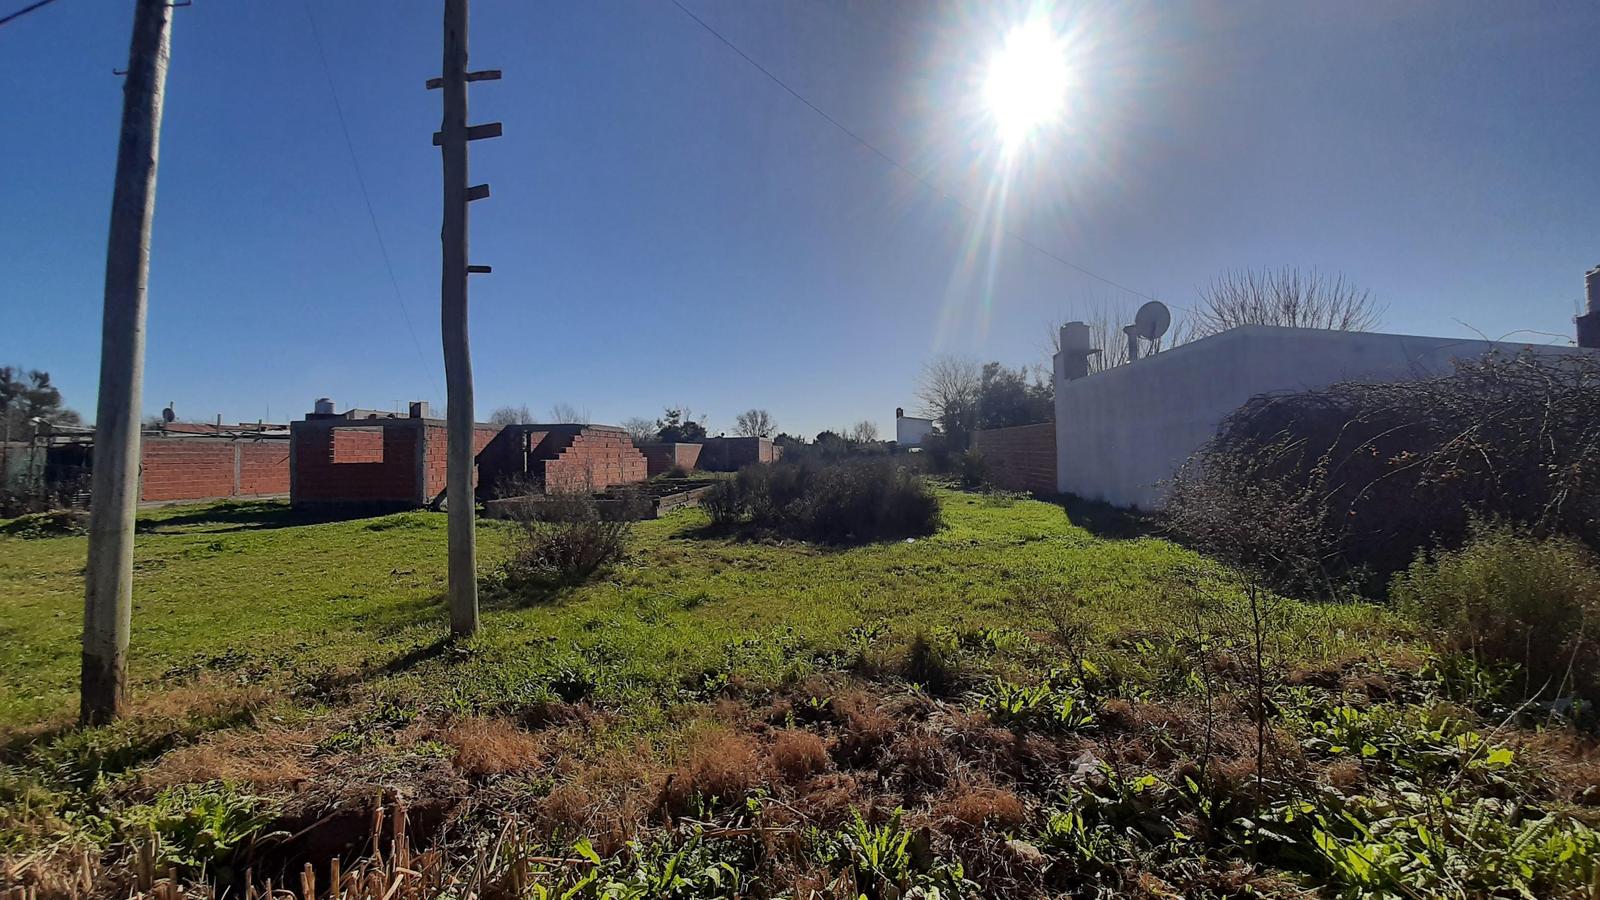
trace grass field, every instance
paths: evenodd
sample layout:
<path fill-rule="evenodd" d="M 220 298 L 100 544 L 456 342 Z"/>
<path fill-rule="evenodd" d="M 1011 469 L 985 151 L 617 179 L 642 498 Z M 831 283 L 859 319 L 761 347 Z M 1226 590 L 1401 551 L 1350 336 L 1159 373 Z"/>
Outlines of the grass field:
<path fill-rule="evenodd" d="M 505 678 L 532 677 L 573 647 L 618 658 L 628 678 L 666 682 L 713 663 L 727 644 L 782 633 L 813 649 L 842 648 L 851 629 L 880 622 L 901 639 L 934 627 L 1038 626 L 1019 602 L 1050 586 L 1066 586 L 1087 600 L 1094 619 L 1109 632 L 1158 629 L 1169 618 L 1158 589 L 1178 567 L 1204 566 L 1197 557 L 1160 540 L 1102 540 L 1071 524 L 1061 507 L 1032 501 L 996 505 L 978 496 L 946 494 L 948 527 L 928 539 L 839 550 L 794 543 L 764 544 L 700 537 L 704 517 L 694 512 L 640 525 L 633 557 L 608 580 L 576 590 L 557 603 L 523 606 L 486 597 L 483 634 L 447 663 L 423 661 L 408 667 L 406 680 L 477 699 L 507 689 Z M 130 660 L 135 698 L 211 667 L 268 668 L 303 678 L 353 668 L 381 674 L 446 637 L 444 515 L 422 512 L 303 525 L 279 502 L 177 507 L 149 511 L 140 519 Z M 75 710 L 85 537 L 7 541 L 0 562 L 0 635 L 13 650 L 0 661 L 0 725 L 20 726 L 60 717 Z M 489 520 L 480 525 L 484 568 L 497 561 L 510 528 Z M 1360 611 L 1344 610 L 1353 626 L 1368 618 Z"/>
<path fill-rule="evenodd" d="M 531 603 L 485 588 L 482 634 L 466 642 L 446 640 L 444 515 L 423 512 L 307 523 L 276 502 L 153 509 L 140 517 L 130 664 L 136 716 L 108 729 L 73 729 L 85 538 L 0 539 L 0 728 L 0 844 L 13 878 L 70 897 L 74 867 L 87 866 L 127 895 L 142 834 L 162 833 L 161 858 L 186 874 L 238 882 L 240 861 L 281 879 L 309 862 L 369 860 L 372 798 L 409 806 L 410 840 L 433 849 L 432 870 L 396 896 L 423 896 L 489 845 L 499 888 L 531 895 L 534 881 L 597 896 L 922 896 L 1102 895 L 1191 896 L 1356 891 L 1367 855 L 1388 851 L 1373 833 L 1355 863 L 1318 850 L 1299 862 L 1261 833 L 1335 851 L 1360 834 L 1332 824 L 1306 831 L 1314 804 L 1282 784 L 1345 784 L 1316 803 L 1344 804 L 1347 796 L 1389 796 L 1399 772 L 1464 804 L 1509 783 L 1545 804 L 1579 802 L 1590 751 L 1502 733 L 1440 686 L 1409 626 L 1374 605 L 1274 602 L 1267 636 L 1275 710 L 1270 732 L 1251 724 L 1248 638 L 1231 631 L 1245 602 L 1236 578 L 1210 562 L 1161 539 L 1096 536 L 1052 503 L 942 491 L 945 528 L 927 538 L 841 549 L 715 536 L 698 510 L 638 524 L 627 561 L 596 582 Z M 1555 830 L 1578 862 L 1528 883 L 1575 897 L 1593 875 L 1592 833 Z M 480 566 L 488 573 L 515 534 L 511 525 L 480 524 Z M 1437 770 L 1406 771 L 1410 744 L 1445 760 Z M 1410 878 L 1378 866 L 1372 886 Z"/>

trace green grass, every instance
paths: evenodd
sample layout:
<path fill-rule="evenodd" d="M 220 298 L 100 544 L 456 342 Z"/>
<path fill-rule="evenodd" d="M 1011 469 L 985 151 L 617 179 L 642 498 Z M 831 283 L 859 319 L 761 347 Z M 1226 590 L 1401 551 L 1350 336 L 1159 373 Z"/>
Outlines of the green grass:
<path fill-rule="evenodd" d="M 1512 724 L 1490 671 L 1446 666 L 1412 639 L 1416 627 L 1376 606 L 1269 600 L 1264 646 L 1255 647 L 1238 582 L 1216 564 L 1161 539 L 1136 536 L 1093 508 L 941 490 L 945 528 L 926 538 L 844 548 L 715 537 L 698 509 L 636 525 L 627 560 L 598 581 L 533 603 L 496 590 L 492 571 L 519 533 L 514 525 L 482 522 L 483 631 L 469 642 L 447 640 L 444 515 L 418 512 L 343 521 L 305 521 L 277 502 L 150 510 L 140 521 L 130 664 L 136 715 L 106 728 L 61 728 L 75 713 L 84 537 L 0 537 L 0 731 L 22 732 L 0 747 L 0 863 L 39 858 L 42 871 L 71 872 L 86 845 L 109 870 L 125 871 L 152 827 L 169 862 L 221 874 L 264 828 L 296 832 L 382 787 L 462 816 L 442 846 L 464 867 L 502 826 L 484 813 L 509 814 L 529 829 L 518 853 L 589 858 L 594 868 L 545 873 L 574 896 L 658 896 L 684 865 L 680 896 L 777 896 L 798 871 L 865 884 L 933 887 L 950 896 L 1074 896 L 1166 878 L 1173 896 L 1240 896 L 1240 876 L 1261 896 L 1305 896 L 1305 888 L 1380 896 L 1585 896 L 1600 870 L 1600 823 L 1578 799 L 1588 751 L 1539 748 L 1534 732 Z M 791 777 L 776 760 L 783 740 L 817 748 L 806 778 Z M 748 827 L 768 821 L 802 836 L 778 854 Z M 1048 869 L 1018 869 L 1013 838 L 1048 856 Z M 343 823 L 330 835 L 357 856 L 366 826 Z M 1258 649 L 1268 657 L 1258 682 L 1247 661 Z M 1256 732 L 1252 704 L 1259 702 L 1269 729 Z"/>
<path fill-rule="evenodd" d="M 1103 540 L 1072 524 L 1059 506 L 1029 500 L 1001 507 L 969 494 L 943 493 L 947 527 L 930 538 L 836 550 L 795 543 L 749 543 L 701 537 L 704 515 L 694 510 L 639 525 L 628 562 L 608 577 L 547 603 L 524 606 L 485 594 L 482 634 L 450 654 L 430 653 L 446 637 L 445 516 L 420 511 L 337 522 L 301 524 L 282 503 L 256 502 L 152 510 L 141 516 L 136 552 L 130 672 L 135 699 L 204 669 L 256 676 L 312 678 L 336 670 L 396 681 L 395 687 L 478 706 L 515 693 L 573 660 L 598 662 L 617 683 L 650 689 L 727 662 L 730 644 L 768 642 L 770 655 L 847 646 L 850 629 L 881 622 L 899 639 L 937 627 L 1041 627 L 1020 601 L 1048 586 L 1064 586 L 1086 598 L 1088 612 L 1106 634 L 1159 630 L 1171 615 L 1161 588 L 1180 567 L 1207 568 L 1207 562 L 1161 539 Z M 0 682 L 0 726 L 24 726 L 74 712 L 86 538 L 0 539 Z M 1317 610 L 1330 633 L 1378 627 L 1378 616 L 1363 606 Z M 480 523 L 480 570 L 488 572 L 500 558 L 512 530 L 499 522 Z"/>

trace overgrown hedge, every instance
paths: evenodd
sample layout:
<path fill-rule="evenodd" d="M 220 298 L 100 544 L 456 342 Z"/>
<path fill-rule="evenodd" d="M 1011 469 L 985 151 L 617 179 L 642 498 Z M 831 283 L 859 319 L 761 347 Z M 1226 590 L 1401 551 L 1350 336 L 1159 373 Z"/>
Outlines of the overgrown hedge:
<path fill-rule="evenodd" d="M 774 464 L 746 466 L 733 478 L 718 483 L 702 501 L 716 527 L 766 529 L 789 537 L 826 543 L 857 543 L 931 534 L 941 525 L 938 499 L 919 475 L 885 457 L 828 464 L 782 462 Z"/>
<path fill-rule="evenodd" d="M 1537 534 L 1565 534 L 1600 548 L 1600 361 L 1589 356 L 1525 353 L 1514 356 L 1491 354 L 1440 377 L 1388 384 L 1340 383 L 1318 391 L 1255 398 L 1225 420 L 1216 436 L 1179 471 L 1169 492 L 1166 519 L 1173 532 L 1206 550 L 1268 576 L 1280 586 L 1310 591 L 1335 590 L 1348 581 L 1375 591 L 1426 547 L 1461 545 L 1474 519 L 1502 520 L 1526 526 Z"/>

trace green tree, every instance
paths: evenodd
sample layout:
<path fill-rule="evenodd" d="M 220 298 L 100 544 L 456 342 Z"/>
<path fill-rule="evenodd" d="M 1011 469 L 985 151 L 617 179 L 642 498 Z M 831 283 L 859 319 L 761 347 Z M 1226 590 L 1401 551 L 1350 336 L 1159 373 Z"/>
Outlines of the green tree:
<path fill-rule="evenodd" d="M 61 392 L 51 383 L 49 373 L 41 370 L 24 370 L 19 367 L 3 366 L 0 370 L 0 423 L 13 440 L 30 438 L 36 431 L 35 419 L 57 424 L 78 424 L 81 420 L 78 413 L 64 406 Z"/>
<path fill-rule="evenodd" d="M 982 367 L 977 403 L 976 423 L 979 430 L 1049 422 L 1053 419 L 1053 386 L 1046 374 L 1026 366 L 1015 370 L 1006 367 L 998 362 L 989 362 Z"/>
<path fill-rule="evenodd" d="M 690 410 L 685 407 L 664 409 L 663 416 L 656 421 L 657 439 L 663 442 L 674 443 L 696 443 L 703 442 L 706 436 L 706 430 L 703 423 L 694 419 Z"/>

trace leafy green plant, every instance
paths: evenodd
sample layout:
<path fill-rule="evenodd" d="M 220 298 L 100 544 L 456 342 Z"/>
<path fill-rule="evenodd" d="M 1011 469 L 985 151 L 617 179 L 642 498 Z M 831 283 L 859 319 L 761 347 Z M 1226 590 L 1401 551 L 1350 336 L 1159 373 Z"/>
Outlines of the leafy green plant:
<path fill-rule="evenodd" d="M 1309 750 L 1332 756 L 1354 757 L 1411 777 L 1433 774 L 1452 774 L 1467 770 L 1494 772 L 1512 765 L 1515 754 L 1510 749 L 1495 747 L 1466 720 L 1413 707 L 1400 708 L 1382 704 L 1366 708 L 1341 705 L 1309 710 L 1306 736 L 1301 743 Z"/>
<path fill-rule="evenodd" d="M 217 782 L 176 786 L 162 791 L 149 803 L 129 807 L 116 815 L 116 828 L 126 841 L 137 842 L 152 834 L 156 837 L 158 859 L 166 865 L 213 868 L 228 861 L 241 844 L 259 835 L 275 819 L 276 807 L 268 801 L 244 792 L 237 785 Z"/>
<path fill-rule="evenodd" d="M 1574 887 L 1593 885 L 1600 872 L 1600 834 L 1573 818 L 1553 813 L 1528 815 L 1513 802 L 1489 798 L 1468 801 L 1450 793 L 1435 796 L 1411 795 L 1396 803 L 1365 801 L 1333 814 L 1317 814 L 1313 837 L 1335 884 L 1345 887 L 1348 896 L 1417 897 L 1515 897 L 1534 898 L 1574 896 Z"/>
<path fill-rule="evenodd" d="M 659 835 L 652 840 L 630 842 L 628 853 L 606 860 L 602 859 L 587 840 L 580 840 L 574 849 L 597 867 L 587 894 L 572 896 L 591 896 L 614 900 L 693 900 L 741 897 L 743 862 L 727 842 L 708 842 L 698 827 L 682 842 L 670 834 Z"/>
<path fill-rule="evenodd" d="M 852 820 L 831 840 L 830 853 L 833 863 L 849 870 L 862 897 L 868 900 L 888 900 L 892 898 L 935 898 L 976 896 L 978 886 L 967 879 L 961 863 L 935 860 L 926 832 L 906 830 L 902 824 L 902 811 L 897 810 L 887 823 L 870 825 L 858 810 L 852 810 Z"/>
<path fill-rule="evenodd" d="M 1031 686 L 1019 684 L 1002 677 L 995 677 L 976 698 L 979 707 L 986 710 L 997 723 L 1022 728 L 1049 731 L 1067 731 L 1087 729 L 1095 725 L 1095 717 L 1082 682 L 1076 676 L 1058 669 L 1052 671 L 1044 681 Z"/>

